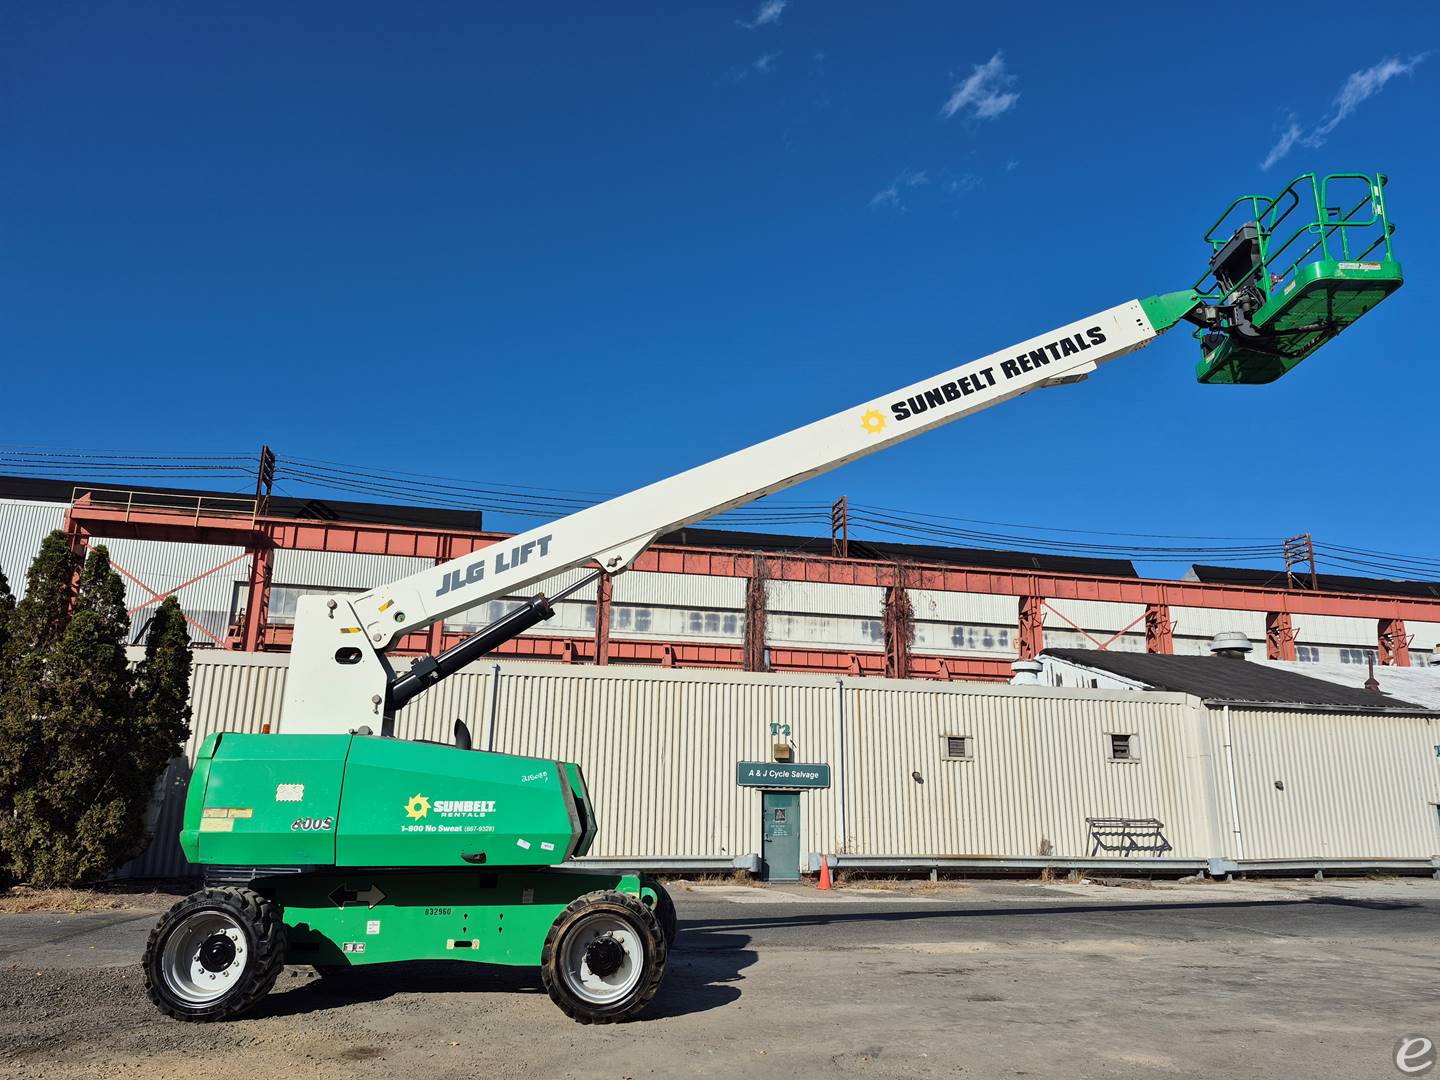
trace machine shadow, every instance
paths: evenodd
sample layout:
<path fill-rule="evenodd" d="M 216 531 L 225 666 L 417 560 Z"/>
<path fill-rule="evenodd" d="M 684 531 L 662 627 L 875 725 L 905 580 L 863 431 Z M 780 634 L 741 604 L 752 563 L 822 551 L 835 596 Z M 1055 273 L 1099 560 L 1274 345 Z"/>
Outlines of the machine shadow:
<path fill-rule="evenodd" d="M 384 1000 L 400 993 L 546 994 L 538 969 L 453 961 L 414 961 L 354 968 L 327 978 L 301 976 L 302 968 L 282 973 L 274 989 L 246 1019 L 258 1019 L 298 1016 Z M 635 1022 L 704 1013 L 739 999 L 742 971 L 757 960 L 757 952 L 748 948 L 750 936 L 704 928 L 688 929 L 682 919 L 659 994 Z"/>
<path fill-rule="evenodd" d="M 921 909 L 811 912 L 780 916 L 745 916 L 693 921 L 692 939 L 698 943 L 711 933 L 752 929 L 779 929 L 856 924 L 970 920 L 1022 916 L 1054 917 L 1071 915 L 1124 914 L 1137 912 L 1296 908 L 1322 901 L 1314 897 L 1290 900 L 1212 901 L 1065 905 L 1053 903 L 1033 906 L 951 907 Z M 1370 907 L 1376 905 L 1356 903 L 1341 906 Z"/>

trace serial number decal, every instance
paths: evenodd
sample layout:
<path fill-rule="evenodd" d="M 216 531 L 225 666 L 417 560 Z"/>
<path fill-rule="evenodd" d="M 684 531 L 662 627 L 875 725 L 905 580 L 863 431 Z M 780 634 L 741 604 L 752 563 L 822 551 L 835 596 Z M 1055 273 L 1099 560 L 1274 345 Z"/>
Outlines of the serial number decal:
<path fill-rule="evenodd" d="M 448 907 L 431 907 L 424 910 L 424 915 L 429 916 L 450 916 L 452 913 L 452 909 Z"/>
<path fill-rule="evenodd" d="M 297 818 L 291 825 L 291 831 L 332 831 L 334 821 L 332 815 L 324 818 L 313 818 L 307 817 Z"/>

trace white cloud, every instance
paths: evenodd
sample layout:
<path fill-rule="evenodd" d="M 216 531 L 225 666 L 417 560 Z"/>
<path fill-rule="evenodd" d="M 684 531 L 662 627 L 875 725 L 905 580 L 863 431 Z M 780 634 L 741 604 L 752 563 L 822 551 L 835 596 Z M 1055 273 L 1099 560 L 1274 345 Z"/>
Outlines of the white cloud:
<path fill-rule="evenodd" d="M 1382 90 L 1387 82 L 1399 75 L 1408 75 L 1424 60 L 1428 53 L 1422 53 L 1405 62 L 1393 57 L 1384 60 L 1368 69 L 1351 73 L 1335 98 L 1332 115 L 1315 131 L 1314 136 L 1325 137 L 1362 103 Z"/>
<path fill-rule="evenodd" d="M 901 173 L 885 188 L 875 194 L 870 201 L 869 206 L 903 209 L 902 193 L 907 189 L 918 187 L 929 183 L 926 171 L 912 171 L 906 170 Z"/>
<path fill-rule="evenodd" d="M 970 109 L 973 116 L 979 119 L 993 119 L 1008 111 L 1017 104 L 1020 94 L 1007 89 L 1016 82 L 1016 77 L 1007 71 L 1002 52 L 997 51 L 986 63 L 975 66 L 970 76 L 955 86 L 941 110 L 941 115 L 946 119 L 965 109 Z"/>
<path fill-rule="evenodd" d="M 789 0 L 763 0 L 750 20 L 737 20 L 737 25 L 750 30 L 778 22 L 783 12 L 788 5 Z"/>
<path fill-rule="evenodd" d="M 946 185 L 949 192 L 956 195 L 961 195 L 971 192 L 981 186 L 982 182 L 981 178 L 973 173 L 966 172 L 961 174 L 958 178 L 952 180 Z"/>
<path fill-rule="evenodd" d="M 1268 170 L 1289 154 L 1297 143 L 1313 148 L 1323 145 L 1330 133 L 1365 101 L 1379 93 L 1390 80 L 1401 75 L 1409 75 L 1430 54 L 1422 53 L 1404 61 L 1396 57 L 1387 58 L 1367 69 L 1350 73 L 1334 100 L 1332 110 L 1325 120 L 1306 134 L 1292 115 L 1286 128 L 1260 165 L 1263 170 Z"/>
<path fill-rule="evenodd" d="M 1273 146 L 1261 164 L 1261 170 L 1268 170 L 1287 155 L 1297 142 L 1301 141 L 1303 134 L 1301 129 L 1292 116 L 1287 127 Z"/>
<path fill-rule="evenodd" d="M 773 70 L 775 62 L 779 58 L 780 53 L 767 53 L 756 59 L 752 64 L 753 69 L 762 74 L 768 74 Z"/>

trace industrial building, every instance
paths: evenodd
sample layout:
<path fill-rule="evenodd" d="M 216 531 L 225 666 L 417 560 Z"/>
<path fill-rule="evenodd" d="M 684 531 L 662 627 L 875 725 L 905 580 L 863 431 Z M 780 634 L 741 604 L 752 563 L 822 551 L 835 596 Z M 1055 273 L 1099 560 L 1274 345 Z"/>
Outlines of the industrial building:
<path fill-rule="evenodd" d="M 398 715 L 397 736 L 450 742 L 455 721 L 464 722 L 478 748 L 582 763 L 601 828 L 589 859 L 671 870 L 748 870 L 775 879 L 795 878 L 827 855 L 835 866 L 884 871 L 1008 872 L 1074 868 L 1157 874 L 1363 871 L 1440 874 L 1440 714 L 1407 701 L 1241 660 L 1062 650 L 1053 660 L 1094 672 L 1122 660 L 1146 662 L 1186 689 L 1102 688 L 1011 685 L 522 662 L 481 662 L 416 699 Z M 152 847 L 125 870 L 135 876 L 168 876 L 188 872 L 176 840 L 191 763 L 202 739 L 215 732 L 278 730 L 288 655 L 207 650 L 195 654 L 192 737 L 156 794 Z"/>
<path fill-rule="evenodd" d="M 396 734 L 449 742 L 458 719 L 485 749 L 583 762 L 604 827 L 591 857 L 663 868 L 743 868 L 784 879 L 829 856 L 842 868 L 979 870 L 1119 866 L 1169 872 L 1339 868 L 1435 871 L 1440 854 L 1440 669 L 1425 668 L 1440 636 L 1440 589 L 1426 583 L 1319 577 L 1311 580 L 1195 566 L 1184 580 L 1142 579 L 1128 561 L 849 541 L 686 528 L 659 541 L 609 587 L 575 594 L 547 621 L 401 710 Z M 192 737 L 155 792 L 152 845 L 123 872 L 144 877 L 188 872 L 175 841 L 189 769 L 202 738 L 215 732 L 278 730 L 295 600 L 306 592 L 357 592 L 501 540 L 474 513 L 376 504 L 260 499 L 190 491 L 137 492 L 40 480 L 0 482 L 0 564 L 17 585 L 45 533 L 62 528 L 76 551 L 104 542 L 127 585 L 137 639 L 155 602 L 179 597 L 196 639 Z M 400 652 L 436 652 L 505 612 L 509 601 L 494 601 L 404 641 Z M 1225 635 L 1262 645 L 1268 660 L 1229 660 L 1209 655 L 1212 638 Z M 1363 688 L 1375 661 L 1387 693 Z"/>
<path fill-rule="evenodd" d="M 558 604 L 556 617 L 501 647 L 500 656 L 596 665 L 616 664 L 952 680 L 1009 681 L 1012 661 L 1054 648 L 1202 655 L 1216 633 L 1241 632 L 1277 661 L 1355 666 L 1421 666 L 1430 662 L 1440 641 L 1440 584 L 1319 574 L 1312 577 L 1195 564 L 1182 580 L 1144 579 L 1127 560 L 830 539 L 691 528 L 665 536 L 602 592 L 593 585 Z M 196 646 L 247 652 L 287 650 L 297 597 L 308 592 L 361 592 L 504 538 L 486 530 L 478 512 L 366 503 L 245 497 L 200 491 L 139 492 L 51 480 L 0 477 L 0 566 L 17 589 L 43 535 L 64 528 L 77 551 L 104 542 L 125 581 L 137 635 L 158 599 L 174 593 L 189 617 Z M 507 601 L 491 601 L 401 642 L 400 653 L 436 652 L 503 613 Z M 578 570 L 545 585 L 550 589 L 579 577 Z"/>

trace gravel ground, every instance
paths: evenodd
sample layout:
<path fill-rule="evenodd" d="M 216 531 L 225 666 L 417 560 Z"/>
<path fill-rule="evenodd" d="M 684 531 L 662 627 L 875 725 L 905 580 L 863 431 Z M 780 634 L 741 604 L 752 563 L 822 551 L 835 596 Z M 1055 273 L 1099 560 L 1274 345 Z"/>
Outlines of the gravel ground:
<path fill-rule="evenodd" d="M 255 1014 L 239 1021 L 198 1026 L 169 1020 L 149 1005 L 136 961 L 153 918 L 127 913 L 0 916 L 0 1075 L 9 1080 L 133 1077 L 143 1080 L 256 1080 L 260 1078 L 426 1080 L 483 1076 L 621 1078 L 691 1076 L 804 1077 L 1291 1077 L 1394 1078 L 1394 1041 L 1413 1032 L 1440 1039 L 1440 882 L 1137 888 L 975 883 L 960 890 L 815 893 L 813 889 L 676 888 L 682 929 L 661 994 L 641 1021 L 607 1028 L 578 1026 L 555 1010 L 532 971 L 430 963 L 359 969 L 335 979 L 319 979 L 307 968 L 288 969 Z"/>

